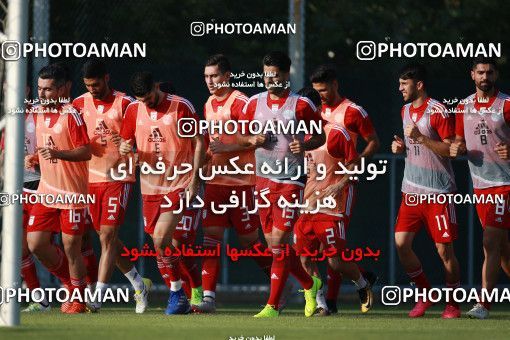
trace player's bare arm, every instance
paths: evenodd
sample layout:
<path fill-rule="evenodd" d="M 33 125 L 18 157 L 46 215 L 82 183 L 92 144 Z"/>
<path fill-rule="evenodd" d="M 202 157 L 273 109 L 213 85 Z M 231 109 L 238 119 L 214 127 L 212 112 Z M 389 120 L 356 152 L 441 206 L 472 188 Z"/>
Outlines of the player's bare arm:
<path fill-rule="evenodd" d="M 437 141 L 430 138 L 424 135 L 420 132 L 418 127 L 414 124 L 408 124 L 404 131 L 405 136 L 417 141 L 431 150 L 438 155 L 446 157 L 450 157 L 450 140 L 446 139 L 442 141 Z"/>
<path fill-rule="evenodd" d="M 39 164 L 39 159 L 38 154 L 28 154 L 30 155 L 26 155 L 24 159 L 24 164 L 26 169 L 33 168 L 34 166 Z"/>
<path fill-rule="evenodd" d="M 198 193 L 199 188 L 200 184 L 199 169 L 203 167 L 205 160 L 205 144 L 203 135 L 196 135 L 193 140 L 194 147 L 195 153 L 194 151 L 193 166 L 193 176 L 186 190 L 190 192 L 191 199 L 193 199 Z"/>
<path fill-rule="evenodd" d="M 333 185 L 329 186 L 324 192 L 323 197 L 325 197 L 330 196 L 335 197 L 341 193 L 341 189 L 351 181 L 351 180 L 348 175 L 341 178 L 342 179 Z M 345 166 L 349 171 L 353 170 L 357 167 L 357 163 L 353 162 L 352 162 Z"/>
<path fill-rule="evenodd" d="M 394 139 L 391 146 L 392 153 L 397 154 L 403 153 L 405 150 L 405 141 L 400 137 L 396 135 L 394 135 Z"/>
<path fill-rule="evenodd" d="M 454 158 L 464 154 L 467 152 L 466 148 L 465 139 L 462 137 L 457 135 L 454 142 L 450 144 L 449 150 L 450 152 L 450 157 Z"/>
<path fill-rule="evenodd" d="M 127 140 L 125 140 L 121 138 L 121 141 L 119 147 L 119 152 L 121 156 L 124 156 L 131 152 L 133 148 L 131 139 Z"/>
<path fill-rule="evenodd" d="M 289 145 L 290 150 L 295 154 L 298 154 L 307 151 L 313 150 L 318 148 L 326 142 L 326 138 L 323 130 L 319 133 L 313 134 L 311 138 L 304 142 L 294 139 Z"/>
<path fill-rule="evenodd" d="M 239 145 L 243 147 L 255 149 L 262 146 L 265 142 L 267 138 L 268 137 L 264 134 L 260 134 L 256 135 L 238 135 L 237 140 Z"/>
<path fill-rule="evenodd" d="M 377 134 L 374 132 L 375 133 L 369 135 L 365 137 L 365 135 L 363 138 L 367 144 L 366 146 L 359 156 L 355 162 L 359 164 L 361 158 L 370 158 L 379 150 L 380 146 L 380 141 Z"/>
<path fill-rule="evenodd" d="M 255 149 L 256 147 L 250 143 L 246 143 L 246 142 L 242 144 L 239 143 L 240 140 L 238 136 L 238 144 L 226 144 L 220 141 L 219 138 L 215 138 L 210 142 L 209 149 L 210 150 L 212 154 L 216 154 L 233 152 L 249 150 Z"/>
<path fill-rule="evenodd" d="M 502 142 L 498 143 L 494 149 L 502 160 L 508 160 L 510 152 L 509 151 L 509 145 L 504 143 L 500 143 Z"/>
<path fill-rule="evenodd" d="M 114 132 L 113 132 L 111 137 L 110 139 L 115 146 L 119 147 L 122 141 L 122 139 L 118 133 Z"/>
<path fill-rule="evenodd" d="M 92 155 L 90 145 L 86 143 L 86 145 L 81 146 L 71 150 L 57 150 L 49 148 L 38 148 L 39 156 L 46 160 L 53 159 L 60 159 L 66 161 L 76 162 L 87 161 L 91 159 Z"/>

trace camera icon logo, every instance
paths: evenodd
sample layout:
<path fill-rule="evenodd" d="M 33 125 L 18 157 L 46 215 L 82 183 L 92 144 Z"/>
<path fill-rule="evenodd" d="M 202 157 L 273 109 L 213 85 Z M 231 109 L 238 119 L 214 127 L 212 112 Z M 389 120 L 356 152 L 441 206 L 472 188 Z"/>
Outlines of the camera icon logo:
<path fill-rule="evenodd" d="M 382 289 L 381 296 L 382 302 L 384 305 L 391 306 L 395 306 L 400 304 L 401 300 L 401 291 L 400 287 L 396 286 L 384 286 Z"/>
<path fill-rule="evenodd" d="M 410 206 L 417 206 L 419 203 L 419 195 L 414 193 L 406 193 L 404 198 L 405 202 L 405 205 Z"/>
<path fill-rule="evenodd" d="M 0 195 L 0 206 L 3 207 L 10 205 L 10 197 L 8 193 L 1 192 Z"/>
<path fill-rule="evenodd" d="M 21 45 L 18 41 L 7 40 L 2 43 L 1 48 L 1 57 L 6 61 L 12 61 L 19 60 L 21 57 Z"/>
<path fill-rule="evenodd" d="M 192 22 L 190 25 L 190 31 L 192 36 L 203 36 L 205 33 L 205 23 L 203 22 Z"/>
<path fill-rule="evenodd" d="M 182 138 L 186 138 L 195 137 L 197 134 L 197 121 L 193 118 L 180 118 L 178 121 L 178 136 Z"/>
<path fill-rule="evenodd" d="M 356 46 L 356 54 L 358 59 L 361 60 L 374 60 L 376 56 L 377 49 L 376 48 L 376 43 L 373 41 L 359 41 Z"/>

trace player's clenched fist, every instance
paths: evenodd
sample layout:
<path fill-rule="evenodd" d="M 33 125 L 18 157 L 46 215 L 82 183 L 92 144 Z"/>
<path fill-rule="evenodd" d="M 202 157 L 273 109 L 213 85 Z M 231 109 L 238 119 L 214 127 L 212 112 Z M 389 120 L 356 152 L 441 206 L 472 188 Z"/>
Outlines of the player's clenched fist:
<path fill-rule="evenodd" d="M 290 151 L 294 154 L 299 154 L 305 151 L 304 150 L 302 143 L 299 140 L 298 141 L 294 135 L 293 137 L 293 141 L 290 143 L 289 144 Z"/>
<path fill-rule="evenodd" d="M 253 144 L 256 146 L 261 146 L 265 143 L 266 139 L 266 135 L 264 134 L 259 134 L 255 136 L 254 135 Z"/>
<path fill-rule="evenodd" d="M 115 146 L 119 147 L 121 143 L 122 139 L 118 133 L 114 132 L 113 132 L 111 137 L 110 139 L 114 144 Z"/>
<path fill-rule="evenodd" d="M 497 145 L 494 149 L 502 160 L 508 160 L 509 158 L 509 146 L 506 144 L 500 142 Z"/>
<path fill-rule="evenodd" d="M 460 142 L 454 142 L 450 144 L 450 156 L 454 158 L 466 152 L 466 150 L 464 144 Z"/>
<path fill-rule="evenodd" d="M 36 154 L 31 154 L 33 155 L 26 155 L 24 159 L 24 164 L 26 169 L 32 168 L 36 165 L 39 164 L 38 157 Z"/>
<path fill-rule="evenodd" d="M 391 146 L 392 152 L 396 154 L 404 152 L 405 148 L 405 144 L 403 140 L 398 136 L 394 135 L 394 141 L 393 141 Z"/>
<path fill-rule="evenodd" d="M 130 139 L 128 140 L 124 140 L 120 145 L 119 149 L 119 153 L 123 156 L 127 155 L 132 150 L 132 146 L 131 144 L 132 140 Z"/>
<path fill-rule="evenodd" d="M 43 147 L 45 148 L 42 147 L 38 148 L 37 149 L 39 156 L 45 160 L 55 159 L 59 158 L 58 155 L 59 155 L 57 150 L 51 148 Z"/>
<path fill-rule="evenodd" d="M 405 136 L 413 139 L 413 140 L 417 140 L 422 135 L 418 128 L 415 124 L 409 124 L 405 127 L 404 132 L 404 134 Z"/>

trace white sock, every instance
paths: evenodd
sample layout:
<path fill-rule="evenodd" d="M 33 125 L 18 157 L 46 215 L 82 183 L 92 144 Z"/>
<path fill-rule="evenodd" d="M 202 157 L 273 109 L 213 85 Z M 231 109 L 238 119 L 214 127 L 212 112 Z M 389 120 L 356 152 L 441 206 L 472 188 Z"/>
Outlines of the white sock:
<path fill-rule="evenodd" d="M 316 297 L 317 305 L 320 308 L 327 309 L 327 306 L 323 290 L 323 288 L 322 288 L 318 290 L 317 293 Z"/>
<path fill-rule="evenodd" d="M 215 293 L 214 291 L 204 290 L 203 294 L 204 298 L 204 300 L 207 298 L 211 300 L 215 300 Z"/>
<path fill-rule="evenodd" d="M 92 301 L 94 305 L 95 306 L 99 308 L 100 308 L 102 304 L 101 300 L 108 286 L 108 284 L 103 282 L 100 282 L 98 281 L 95 286 L 95 290 L 97 291 L 98 290 L 99 292 L 98 297 L 99 301 Z M 95 293 L 94 291 L 93 293 Z"/>
<path fill-rule="evenodd" d="M 354 283 L 358 291 L 359 290 L 365 288 L 367 286 L 367 282 L 363 276 L 363 275 L 360 274 L 360 278 L 356 281 L 353 280 L 352 282 Z"/>
<path fill-rule="evenodd" d="M 96 286 L 96 290 L 100 290 L 102 294 L 108 288 L 108 284 L 103 282 L 97 282 Z"/>
<path fill-rule="evenodd" d="M 49 303 L 45 296 L 44 291 L 36 290 L 34 292 L 34 299 L 37 300 L 41 300 L 41 301 L 38 303 L 44 307 L 48 307 L 49 305 Z M 42 297 L 42 300 L 41 299 Z"/>
<path fill-rule="evenodd" d="M 175 292 L 180 290 L 182 287 L 182 281 L 180 280 L 176 281 L 171 281 L 171 285 L 170 290 Z"/>
<path fill-rule="evenodd" d="M 139 291 L 143 290 L 144 284 L 141 277 L 134 266 L 133 267 L 129 272 L 128 272 L 124 274 L 128 280 L 129 280 L 135 290 L 135 291 Z"/>

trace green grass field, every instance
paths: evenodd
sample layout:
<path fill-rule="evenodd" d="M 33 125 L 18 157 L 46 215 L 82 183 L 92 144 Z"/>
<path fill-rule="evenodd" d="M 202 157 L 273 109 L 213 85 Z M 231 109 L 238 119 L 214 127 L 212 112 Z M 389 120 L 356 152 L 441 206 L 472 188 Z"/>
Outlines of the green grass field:
<path fill-rule="evenodd" d="M 104 308 L 99 314 L 63 315 L 56 309 L 44 314 L 22 314 L 22 326 L 15 329 L 0 329 L 0 339 L 82 339 L 93 340 L 106 338 L 111 339 L 140 339 L 147 340 L 156 338 L 163 339 L 226 339 L 243 336 L 264 339 L 264 335 L 274 335 L 276 340 L 289 339 L 379 339 L 479 339 L 483 340 L 502 339 L 510 339 L 510 309 L 495 308 L 489 320 L 470 320 L 465 317 L 455 320 L 444 320 L 440 319 L 441 307 L 435 307 L 422 319 L 409 319 L 404 309 L 389 308 L 378 305 L 368 315 L 361 315 L 353 306 L 349 308 L 344 307 L 339 315 L 319 318 L 318 317 L 304 318 L 301 308 L 289 308 L 277 319 L 255 319 L 251 316 L 259 311 L 256 307 L 222 308 L 214 315 L 204 315 L 164 316 L 162 308 L 152 308 L 142 315 L 135 315 L 133 308 Z M 464 313 L 468 306 L 463 306 Z"/>

